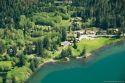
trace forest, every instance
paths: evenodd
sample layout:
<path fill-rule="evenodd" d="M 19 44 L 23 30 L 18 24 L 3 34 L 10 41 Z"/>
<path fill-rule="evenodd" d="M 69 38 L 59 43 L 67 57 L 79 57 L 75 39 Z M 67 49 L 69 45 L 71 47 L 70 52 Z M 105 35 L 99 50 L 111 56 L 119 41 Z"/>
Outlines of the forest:
<path fill-rule="evenodd" d="M 57 59 L 61 59 L 65 57 L 74 57 L 75 53 L 71 52 L 76 49 L 79 51 L 78 55 L 81 56 L 87 51 L 83 45 L 82 49 L 77 49 L 78 47 L 76 40 L 73 36 L 73 34 L 69 34 L 73 37 L 68 38 L 68 33 L 72 33 L 70 32 L 88 28 L 93 29 L 91 28 L 95 27 L 100 30 L 105 30 L 107 31 L 111 29 L 116 29 L 120 30 L 116 33 L 118 36 L 125 33 L 125 0 L 4 0 L 0 0 L 0 83 L 23 83 L 29 78 L 32 73 L 36 71 L 40 64 L 47 60 L 51 58 Z M 73 45 L 70 46 L 65 48 L 61 46 L 61 43 L 69 40 L 73 41 Z M 60 3 L 56 2 L 60 1 Z M 110 33 L 114 33 L 110 31 Z"/>

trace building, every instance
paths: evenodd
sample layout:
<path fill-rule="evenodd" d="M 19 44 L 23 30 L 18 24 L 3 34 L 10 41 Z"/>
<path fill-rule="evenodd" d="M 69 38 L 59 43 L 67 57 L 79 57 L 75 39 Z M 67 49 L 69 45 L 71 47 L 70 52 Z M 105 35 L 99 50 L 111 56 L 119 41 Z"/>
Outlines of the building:
<path fill-rule="evenodd" d="M 65 47 L 69 45 L 71 45 L 71 43 L 67 41 L 63 41 L 65 42 L 61 42 L 61 46 Z"/>
<path fill-rule="evenodd" d="M 96 31 L 87 30 L 85 33 L 85 34 L 90 35 L 96 35 Z"/>
<path fill-rule="evenodd" d="M 107 31 L 106 30 L 102 30 L 100 31 L 99 31 L 95 34 L 98 35 L 107 35 Z"/>

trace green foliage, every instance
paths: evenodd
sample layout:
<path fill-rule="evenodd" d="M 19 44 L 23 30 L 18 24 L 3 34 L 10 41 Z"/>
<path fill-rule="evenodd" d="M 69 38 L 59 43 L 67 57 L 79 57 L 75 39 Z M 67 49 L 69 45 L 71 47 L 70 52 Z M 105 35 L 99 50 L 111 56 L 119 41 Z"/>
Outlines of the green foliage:
<path fill-rule="evenodd" d="M 72 51 L 71 47 L 68 47 L 67 50 L 67 55 L 72 56 L 73 54 L 72 55 Z"/>
<path fill-rule="evenodd" d="M 45 36 L 43 40 L 43 47 L 47 49 L 49 49 L 50 45 L 50 41 L 48 36 Z"/>
<path fill-rule="evenodd" d="M 20 20 L 19 24 L 21 28 L 23 31 L 24 38 L 26 36 L 26 32 L 31 28 L 33 28 L 35 24 L 34 23 L 30 21 L 31 20 L 24 15 L 22 15 L 20 16 Z"/>
<path fill-rule="evenodd" d="M 20 23 L 19 21 L 20 26 L 24 28 L 25 26 L 26 28 L 28 20 L 25 15 L 21 15 L 23 16 L 20 16 Z"/>
<path fill-rule="evenodd" d="M 34 60 L 31 60 L 30 67 L 30 69 L 34 72 L 36 69 Z"/>
<path fill-rule="evenodd" d="M 39 66 L 40 60 L 37 58 L 33 58 L 30 63 L 30 67 L 33 72 L 36 71 L 37 67 Z"/>
<path fill-rule="evenodd" d="M 38 40 L 35 44 L 35 50 L 37 55 L 43 57 L 44 55 L 44 54 L 43 41 L 42 40 Z"/>
<path fill-rule="evenodd" d="M 71 17 L 67 14 L 60 13 L 60 15 L 61 15 L 63 20 L 69 20 L 70 18 Z"/>
<path fill-rule="evenodd" d="M 77 49 L 77 42 L 76 38 L 74 38 L 73 43 L 73 48 L 76 49 Z"/>
<path fill-rule="evenodd" d="M 11 70 L 12 66 L 12 62 L 10 61 L 0 61 L 0 71 L 7 71 Z"/>
<path fill-rule="evenodd" d="M 67 37 L 66 28 L 62 27 L 61 30 L 61 39 L 62 41 L 66 41 Z"/>
<path fill-rule="evenodd" d="M 67 51 L 66 50 L 62 50 L 59 58 L 64 58 L 68 56 L 67 53 Z"/>
<path fill-rule="evenodd" d="M 0 75 L 0 83 L 3 83 L 3 79 Z"/>
<path fill-rule="evenodd" d="M 0 41 L 0 54 L 3 54 L 5 51 L 5 45 L 3 41 Z"/>
<path fill-rule="evenodd" d="M 80 56 L 84 56 L 86 53 L 86 49 L 85 46 L 80 54 Z"/>
<path fill-rule="evenodd" d="M 33 53 L 34 51 L 34 49 L 32 48 L 34 48 L 32 44 L 26 44 L 26 46 L 24 50 L 24 54 L 28 54 L 28 55 Z"/>
<path fill-rule="evenodd" d="M 30 70 L 35 71 L 38 66 L 40 62 L 38 58 L 35 57 L 43 58 L 47 58 L 54 57 L 60 55 L 60 57 L 58 58 L 70 57 L 74 55 L 78 55 L 82 56 L 83 55 L 87 52 L 91 52 L 91 51 L 100 47 L 112 41 L 103 38 L 91 41 L 81 41 L 77 43 L 76 39 L 73 40 L 74 35 L 70 38 L 66 38 L 68 37 L 67 35 L 68 31 L 73 32 L 70 30 L 81 30 L 82 28 L 95 27 L 99 27 L 102 31 L 102 29 L 109 30 L 109 28 L 117 28 L 120 30 L 116 33 L 113 33 L 113 31 L 108 31 L 112 34 L 117 34 L 120 38 L 120 35 L 124 35 L 125 31 L 125 21 L 124 23 L 125 17 L 125 6 L 124 8 L 125 1 L 123 0 L 117 1 L 119 0 L 71 0 L 74 2 L 69 5 L 65 3 L 60 4 L 56 4 L 55 5 L 54 0 L 1 0 L 0 3 L 0 62 L 0 71 L 9 71 L 7 74 L 7 81 L 8 83 L 15 82 L 23 82 L 28 78 L 32 71 Z M 69 40 L 73 41 L 73 48 L 70 47 L 62 50 L 61 43 L 62 42 L 66 41 Z M 31 70 L 29 68 L 23 67 L 24 66 L 30 66 Z M 21 66 L 21 68 L 15 68 L 15 66 Z M 77 37 L 81 36 L 77 33 Z M 82 47 L 85 46 L 85 48 Z M 14 67 L 14 69 L 11 68 Z M 61 50 L 61 55 L 60 53 Z M 30 55 L 32 56 L 27 56 Z"/>
<path fill-rule="evenodd" d="M 19 62 L 18 66 L 20 67 L 21 65 L 21 67 L 26 65 L 27 60 L 26 56 L 22 54 L 22 55 L 19 56 Z"/>
<path fill-rule="evenodd" d="M 18 0 L 20 1 L 15 0 L 11 1 L 12 0 L 1 0 L 0 3 L 1 12 L 0 13 L 0 19 L 1 17 L 0 22 L 1 23 L 0 27 L 4 27 L 2 28 L 7 27 L 11 27 L 9 26 L 13 27 L 16 26 L 14 27 L 18 27 L 19 19 L 20 15 L 27 14 L 25 13 L 32 12 L 29 8 L 30 7 L 35 3 L 37 3 L 38 0 L 33 1 L 35 0 Z"/>
<path fill-rule="evenodd" d="M 22 82 L 20 83 L 25 82 L 25 80 L 29 78 L 29 77 L 32 73 L 32 72 L 29 68 L 22 66 L 24 67 L 17 67 L 13 69 L 7 73 L 7 78 L 6 82 L 9 83 L 13 82 L 12 81 L 12 80 L 17 82 Z M 14 77 L 14 80 L 13 79 Z"/>
<path fill-rule="evenodd" d="M 43 35 L 43 32 L 41 31 L 36 31 L 31 33 L 31 37 L 39 37 Z"/>
<path fill-rule="evenodd" d="M 55 23 L 60 23 L 62 21 L 62 17 L 61 16 L 57 16 L 56 14 L 56 17 L 53 13 L 49 14 L 44 12 L 40 13 L 35 13 L 37 14 L 33 15 L 33 18 L 32 18 L 36 25 L 45 25 L 54 27 L 55 25 Z"/>
<path fill-rule="evenodd" d="M 71 47 L 68 47 L 68 48 L 64 50 L 65 49 L 62 50 L 59 58 L 71 57 L 72 55 L 72 51 Z"/>

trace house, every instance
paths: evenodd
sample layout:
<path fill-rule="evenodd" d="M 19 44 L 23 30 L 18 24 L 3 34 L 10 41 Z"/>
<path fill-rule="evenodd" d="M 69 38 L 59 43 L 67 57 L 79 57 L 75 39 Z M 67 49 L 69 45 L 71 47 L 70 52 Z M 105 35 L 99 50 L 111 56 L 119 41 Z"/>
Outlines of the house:
<path fill-rule="evenodd" d="M 78 34 L 83 35 L 84 33 L 84 31 L 74 31 L 74 34 Z"/>
<path fill-rule="evenodd" d="M 85 33 L 85 34 L 90 35 L 96 35 L 96 31 L 87 30 Z"/>
<path fill-rule="evenodd" d="M 95 34 L 98 35 L 107 35 L 107 31 L 106 30 L 102 30 L 100 31 L 99 31 Z"/>
<path fill-rule="evenodd" d="M 111 28 L 109 29 L 108 30 L 108 34 L 115 34 L 119 33 L 119 29 L 117 28 Z"/>
<path fill-rule="evenodd" d="M 67 41 L 63 41 L 65 42 L 61 42 L 61 46 L 65 47 L 69 45 L 71 45 L 71 43 Z"/>

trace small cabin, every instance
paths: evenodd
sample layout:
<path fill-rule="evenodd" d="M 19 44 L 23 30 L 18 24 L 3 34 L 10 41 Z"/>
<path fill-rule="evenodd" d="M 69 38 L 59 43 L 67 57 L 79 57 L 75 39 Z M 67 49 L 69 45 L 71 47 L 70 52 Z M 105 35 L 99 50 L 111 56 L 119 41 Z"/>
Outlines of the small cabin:
<path fill-rule="evenodd" d="M 67 41 L 63 41 L 65 42 L 61 42 L 61 46 L 65 46 L 63 47 L 70 45 L 71 43 Z"/>

